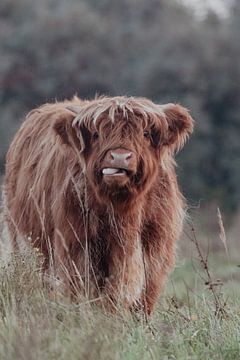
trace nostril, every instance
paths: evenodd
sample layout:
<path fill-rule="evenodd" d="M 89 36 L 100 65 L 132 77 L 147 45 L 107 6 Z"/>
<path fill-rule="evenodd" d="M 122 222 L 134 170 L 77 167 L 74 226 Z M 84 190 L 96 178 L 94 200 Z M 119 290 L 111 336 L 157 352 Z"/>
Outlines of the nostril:
<path fill-rule="evenodd" d="M 132 157 L 132 153 L 127 153 L 125 156 L 125 160 L 130 160 Z"/>
<path fill-rule="evenodd" d="M 115 160 L 116 156 L 117 155 L 113 152 L 111 152 L 110 155 L 111 160 Z"/>

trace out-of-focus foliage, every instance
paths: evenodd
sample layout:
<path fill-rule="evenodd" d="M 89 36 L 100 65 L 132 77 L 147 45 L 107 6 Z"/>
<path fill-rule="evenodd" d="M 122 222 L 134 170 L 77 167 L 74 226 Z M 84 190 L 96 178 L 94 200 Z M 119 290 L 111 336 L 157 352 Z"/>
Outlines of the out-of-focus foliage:
<path fill-rule="evenodd" d="M 237 1 L 229 16 L 221 20 L 211 13 L 204 21 L 198 21 L 188 10 L 172 0 L 124 0 L 120 1 L 102 0 L 40 0 L 1 0 L 0 7 L 0 163 L 3 171 L 4 156 L 11 137 L 19 126 L 20 120 L 27 111 L 42 103 L 71 96 L 75 93 L 82 97 L 92 97 L 97 93 L 115 95 L 123 94 L 145 96 L 161 103 L 168 102 L 179 102 L 188 107 L 196 121 L 195 134 L 178 158 L 179 166 L 178 171 L 184 191 L 193 203 L 199 200 L 214 201 L 224 205 L 225 210 L 235 210 L 240 202 L 240 122 L 239 115 L 240 93 L 240 20 L 240 5 Z"/>

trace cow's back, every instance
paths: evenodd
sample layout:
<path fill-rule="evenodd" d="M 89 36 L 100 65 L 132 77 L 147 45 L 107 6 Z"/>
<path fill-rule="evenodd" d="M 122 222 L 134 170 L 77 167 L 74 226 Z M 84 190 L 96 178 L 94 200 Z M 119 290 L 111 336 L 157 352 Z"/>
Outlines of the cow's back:
<path fill-rule="evenodd" d="M 58 117 L 65 113 L 65 103 L 59 103 L 55 104 L 48 104 L 38 109 L 31 111 L 15 136 L 10 146 L 6 159 L 6 167 L 4 187 L 6 202 L 6 213 L 11 236 L 15 242 L 16 235 L 29 236 L 35 245 L 40 248 L 45 253 L 47 253 L 47 240 L 52 241 L 53 228 L 54 228 L 52 212 L 55 194 L 61 192 L 66 180 L 67 169 L 70 165 L 71 161 L 68 148 L 60 146 L 58 138 L 53 129 L 53 124 Z"/>

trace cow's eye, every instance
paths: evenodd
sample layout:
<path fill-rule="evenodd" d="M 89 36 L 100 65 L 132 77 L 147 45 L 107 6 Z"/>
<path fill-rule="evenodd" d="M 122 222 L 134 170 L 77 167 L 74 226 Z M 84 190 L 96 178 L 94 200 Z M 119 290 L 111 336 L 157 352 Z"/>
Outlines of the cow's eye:
<path fill-rule="evenodd" d="M 94 142 L 95 141 L 99 138 L 99 136 L 97 132 L 94 132 L 92 136 Z"/>
<path fill-rule="evenodd" d="M 150 139 L 150 132 L 146 130 L 144 132 L 144 136 L 146 139 Z"/>

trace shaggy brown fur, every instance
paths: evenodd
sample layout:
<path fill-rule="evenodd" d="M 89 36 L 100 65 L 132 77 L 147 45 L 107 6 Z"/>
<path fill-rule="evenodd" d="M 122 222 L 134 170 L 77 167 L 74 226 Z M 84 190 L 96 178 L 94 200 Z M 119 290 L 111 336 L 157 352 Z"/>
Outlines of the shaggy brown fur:
<path fill-rule="evenodd" d="M 54 264 L 57 275 L 68 290 L 76 293 L 79 289 L 92 299 L 101 296 L 102 301 L 109 307 L 119 304 L 126 308 L 140 307 L 151 313 L 170 269 L 174 266 L 174 251 L 175 243 L 181 232 L 185 205 L 177 184 L 174 166 L 173 154 L 182 147 L 186 139 L 193 129 L 193 121 L 185 108 L 176 104 L 157 105 L 144 98 L 122 97 L 104 97 L 85 102 L 75 97 L 72 101 L 45 105 L 30 112 L 14 139 L 7 155 L 5 183 L 6 207 L 8 211 L 8 223 L 13 243 L 16 244 L 17 235 L 30 237 L 35 246 L 40 248 L 45 256 L 47 268 L 49 260 L 49 248 L 53 251 Z"/>

